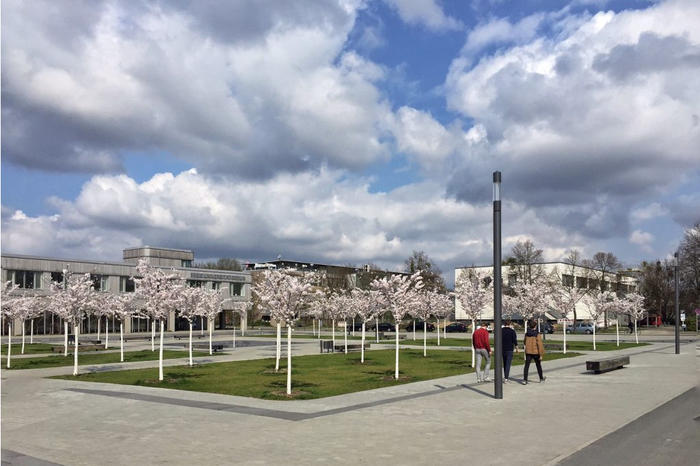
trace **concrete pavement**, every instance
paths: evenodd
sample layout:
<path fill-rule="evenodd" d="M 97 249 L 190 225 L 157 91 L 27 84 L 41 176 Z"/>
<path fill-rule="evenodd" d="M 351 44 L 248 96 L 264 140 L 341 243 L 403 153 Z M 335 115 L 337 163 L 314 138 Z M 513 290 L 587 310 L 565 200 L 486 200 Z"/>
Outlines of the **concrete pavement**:
<path fill-rule="evenodd" d="M 699 374 L 695 343 L 682 345 L 682 355 L 673 355 L 673 345 L 657 343 L 647 347 L 619 351 L 632 356 L 629 368 L 599 375 L 585 373 L 585 356 L 543 363 L 548 380 L 545 384 L 505 385 L 503 401 L 492 399 L 493 385 L 476 385 L 473 373 L 316 400 L 286 402 L 152 388 L 44 379 L 61 368 L 29 371 L 2 371 L 2 448 L 19 455 L 60 464 L 158 464 L 267 464 L 271 463 L 302 464 L 328 462 L 336 464 L 463 464 L 468 461 L 489 464 L 555 464 L 696 386 Z M 251 358 L 274 355 L 274 346 L 241 348 L 226 358 Z M 295 342 L 295 354 L 318 353 L 317 342 Z M 521 365 L 513 368 L 516 376 L 522 372 Z"/>

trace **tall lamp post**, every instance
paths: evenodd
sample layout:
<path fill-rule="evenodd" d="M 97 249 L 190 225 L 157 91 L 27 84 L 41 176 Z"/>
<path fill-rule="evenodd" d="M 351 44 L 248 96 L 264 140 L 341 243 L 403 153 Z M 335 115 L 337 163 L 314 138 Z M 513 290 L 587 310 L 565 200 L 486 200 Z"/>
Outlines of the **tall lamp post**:
<path fill-rule="evenodd" d="M 503 399 L 503 378 L 502 337 L 502 318 L 501 313 L 502 309 L 501 294 L 501 209 L 500 191 L 501 181 L 501 172 L 496 170 L 493 174 L 493 233 L 494 295 L 494 345 L 495 349 L 494 354 L 495 362 L 494 367 L 495 371 L 494 382 L 495 386 L 494 397 L 497 399 Z"/>
<path fill-rule="evenodd" d="M 678 264 L 679 260 L 677 251 L 674 255 L 674 273 L 675 295 L 675 354 L 680 354 L 680 322 L 679 299 L 679 283 Z"/>

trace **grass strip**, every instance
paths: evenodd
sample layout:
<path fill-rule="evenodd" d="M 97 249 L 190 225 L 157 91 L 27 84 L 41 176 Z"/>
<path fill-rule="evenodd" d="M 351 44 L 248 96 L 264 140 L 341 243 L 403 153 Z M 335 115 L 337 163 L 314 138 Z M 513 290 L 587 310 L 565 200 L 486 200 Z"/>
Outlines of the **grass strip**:
<path fill-rule="evenodd" d="M 11 359 L 11 370 L 32 369 L 57 367 L 73 365 L 73 356 L 70 352 L 67 357 L 62 355 L 37 357 L 35 358 L 15 358 Z M 87 365 L 116 363 L 120 363 L 120 352 L 114 353 L 93 353 L 79 354 L 78 362 L 80 366 Z M 132 351 L 124 353 L 124 362 L 130 362 L 158 360 L 159 356 L 158 351 L 143 350 L 141 351 Z M 185 358 L 190 354 L 186 351 L 163 350 L 163 359 Z M 193 357 L 209 356 L 208 352 L 193 352 Z M 222 353 L 214 353 L 215 356 Z"/>
<path fill-rule="evenodd" d="M 275 359 L 263 359 L 204 364 L 193 367 L 181 366 L 164 368 L 164 381 L 158 382 L 158 368 L 128 370 L 55 377 L 61 379 L 167 388 L 278 400 L 295 399 L 314 399 L 443 377 L 473 372 L 470 353 L 451 351 L 429 351 L 427 357 L 423 357 L 422 351 L 406 349 L 400 351 L 400 380 L 394 380 L 394 362 L 395 352 L 391 350 L 378 350 L 366 352 L 365 363 L 360 364 L 360 353 L 340 353 L 293 357 L 292 396 L 286 396 L 286 359 L 282 359 L 280 372 L 274 372 Z M 545 355 L 545 363 L 550 360 L 578 356 L 576 353 Z M 523 354 L 515 354 L 513 365 L 523 364 Z"/>

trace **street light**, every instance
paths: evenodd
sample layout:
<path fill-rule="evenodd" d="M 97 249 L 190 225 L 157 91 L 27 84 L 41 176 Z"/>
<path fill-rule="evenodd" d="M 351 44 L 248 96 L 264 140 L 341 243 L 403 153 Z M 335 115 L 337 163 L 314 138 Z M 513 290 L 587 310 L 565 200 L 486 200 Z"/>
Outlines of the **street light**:
<path fill-rule="evenodd" d="M 494 366 L 495 372 L 494 380 L 495 388 L 494 395 L 496 399 L 503 399 L 503 391 L 502 327 L 501 310 L 502 312 L 501 293 L 501 200 L 500 196 L 501 174 L 500 170 L 493 172 L 493 231 L 494 295 L 494 343 L 495 349 L 494 354 L 495 362 Z"/>
<path fill-rule="evenodd" d="M 674 271 L 675 293 L 675 354 L 680 354 L 680 322 L 679 299 L 679 287 L 678 264 L 679 260 L 678 256 L 678 252 L 674 252 Z"/>

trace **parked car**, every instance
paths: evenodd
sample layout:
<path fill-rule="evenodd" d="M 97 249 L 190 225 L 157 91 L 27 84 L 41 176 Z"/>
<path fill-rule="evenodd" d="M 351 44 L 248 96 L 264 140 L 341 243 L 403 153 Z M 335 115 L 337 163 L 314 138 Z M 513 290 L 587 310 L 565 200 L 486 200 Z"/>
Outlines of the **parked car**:
<path fill-rule="evenodd" d="M 415 327 L 416 331 L 423 331 L 424 326 L 423 325 L 423 321 L 417 320 L 415 322 Z M 433 323 L 427 322 L 426 328 L 428 332 L 431 332 L 435 330 L 435 326 Z M 412 332 L 414 327 L 413 326 L 413 321 L 411 321 L 405 326 L 405 330 L 408 332 Z"/>
<path fill-rule="evenodd" d="M 583 323 L 579 323 L 573 328 L 567 328 L 567 333 L 578 333 L 593 334 L 594 330 L 593 324 L 592 323 L 588 323 L 582 322 Z"/>
<path fill-rule="evenodd" d="M 381 332 L 394 332 L 395 328 L 394 324 L 385 322 L 380 322 L 378 325 L 378 330 Z M 375 331 L 377 326 L 376 327 L 373 323 L 370 329 L 369 327 L 369 330 Z"/>
<path fill-rule="evenodd" d="M 355 321 L 354 326 L 353 323 L 349 321 L 348 323 L 347 321 L 347 327 L 348 331 L 361 331 L 362 329 L 362 322 L 360 321 Z M 366 325 L 366 330 L 368 329 L 369 325 Z"/>
<path fill-rule="evenodd" d="M 449 333 L 453 333 L 458 332 L 465 333 L 469 331 L 469 328 L 467 324 L 460 322 L 453 322 L 445 327 L 445 331 Z"/>
<path fill-rule="evenodd" d="M 540 333 L 553 334 L 554 332 L 554 326 L 549 322 L 541 322 L 540 325 Z"/>

